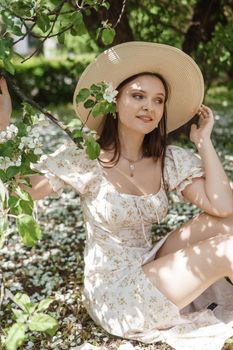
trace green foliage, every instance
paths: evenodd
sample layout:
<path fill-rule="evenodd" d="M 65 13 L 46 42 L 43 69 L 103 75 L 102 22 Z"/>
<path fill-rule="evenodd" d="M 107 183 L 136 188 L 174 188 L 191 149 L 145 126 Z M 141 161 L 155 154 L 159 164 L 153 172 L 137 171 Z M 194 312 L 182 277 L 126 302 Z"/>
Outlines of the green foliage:
<path fill-rule="evenodd" d="M 74 59 L 66 59 L 62 56 L 57 59 L 52 60 L 46 59 L 41 56 L 37 57 L 33 57 L 30 61 L 28 61 L 23 64 L 19 62 L 14 64 L 15 70 L 15 78 L 18 82 L 19 87 L 29 96 L 33 97 L 34 100 L 46 105 L 50 103 L 57 104 L 57 101 L 61 101 L 64 103 L 71 101 L 73 92 L 78 79 L 82 72 L 94 57 L 94 54 L 85 54 L 72 58 Z M 18 97 L 12 92 L 12 99 L 15 106 L 19 103 Z M 29 111 L 28 115 L 35 113 Z"/>
<path fill-rule="evenodd" d="M 197 30 L 190 38 L 191 41 L 197 41 L 197 46 L 188 53 L 196 60 L 201 69 L 205 79 L 207 89 L 217 80 L 226 83 L 226 72 L 232 72 L 233 63 L 232 56 L 233 48 L 232 44 L 233 40 L 232 24 L 233 18 L 233 9 L 230 1 L 218 0 L 220 14 L 212 12 L 209 16 L 207 12 L 204 17 L 199 7 L 197 12 L 199 17 L 194 20 L 193 16 L 198 6 L 200 6 L 201 1 L 197 0 L 185 1 L 172 0 L 174 1 L 165 0 L 161 2 L 152 2 L 149 0 L 142 0 L 139 5 L 136 0 L 128 0 L 127 16 L 133 36 L 134 40 L 138 40 L 162 43 L 171 45 L 182 49 L 187 37 L 187 33 L 195 21 Z M 208 11 L 213 6 L 210 4 Z M 202 1 L 203 6 L 206 2 Z"/>
<path fill-rule="evenodd" d="M 30 167 L 30 163 L 37 162 L 41 153 L 41 145 L 37 136 L 36 126 L 40 123 L 46 123 L 42 116 L 29 116 L 28 113 L 34 111 L 25 104 L 24 111 L 23 122 L 19 122 L 15 125 L 10 125 L 5 130 L 0 132 L 0 210 L 1 214 L 0 229 L 0 244 L 2 245 L 4 241 L 4 236 L 8 227 L 8 218 L 15 217 L 18 230 L 25 245 L 30 246 L 34 246 L 41 237 L 41 231 L 39 226 L 33 216 L 34 203 L 29 193 L 19 186 L 22 185 L 31 186 L 27 176 L 36 173 Z M 19 173 L 24 177 L 18 178 Z"/>
<path fill-rule="evenodd" d="M 82 1 L 82 5 L 74 6 L 71 2 L 63 1 L 47 1 L 49 2 L 35 0 L 31 1 L 20 0 L 8 1 L 6 0 L 1 2 L 0 7 L 0 14 L 5 30 L 0 41 L 0 61 L 2 61 L 4 68 L 13 75 L 15 72 L 13 61 L 14 51 L 14 45 L 22 39 L 28 33 L 39 40 L 39 48 L 45 40 L 51 37 L 57 37 L 59 43 L 64 44 L 66 40 L 66 36 L 70 35 L 74 37 L 81 36 L 88 33 L 83 17 L 85 15 L 89 15 L 91 9 L 97 11 L 102 7 L 109 8 L 109 4 L 107 0 L 97 1 Z M 106 29 L 103 34 L 103 41 L 110 42 L 115 35 L 110 23 L 105 25 Z M 11 34 L 17 35 L 20 39 L 13 41 Z"/>
<path fill-rule="evenodd" d="M 18 215 L 16 222 L 18 230 L 20 234 L 25 245 L 31 247 L 29 246 L 34 246 L 36 242 L 40 239 L 41 239 L 41 230 L 39 226 L 32 217 L 31 215 L 25 214 L 20 214 L 22 215 Z"/>
<path fill-rule="evenodd" d="M 50 315 L 44 313 L 49 307 L 53 300 L 52 298 L 47 298 L 42 300 L 38 303 L 33 304 L 27 294 L 17 293 L 14 297 L 10 292 L 10 297 L 15 304 L 20 308 L 18 309 L 13 309 L 14 316 L 15 322 L 10 328 L 6 330 L 6 336 L 4 344 L 6 350 L 16 350 L 30 337 L 30 332 L 45 332 L 52 337 L 56 332 L 58 328 L 58 324 L 56 320 Z"/>
<path fill-rule="evenodd" d="M 98 143 L 97 143 L 92 135 L 89 135 L 85 140 L 86 152 L 90 159 L 95 159 L 99 156 L 100 152 L 100 147 Z"/>

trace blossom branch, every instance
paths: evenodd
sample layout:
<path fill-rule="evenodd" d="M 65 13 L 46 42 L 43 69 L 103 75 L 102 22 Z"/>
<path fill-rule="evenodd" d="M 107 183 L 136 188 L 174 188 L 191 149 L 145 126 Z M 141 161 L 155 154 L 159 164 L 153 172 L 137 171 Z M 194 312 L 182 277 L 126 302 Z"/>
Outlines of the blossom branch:
<path fill-rule="evenodd" d="M 25 95 L 20 89 L 12 80 L 6 73 L 2 73 L 6 80 L 9 85 L 20 99 L 21 100 L 28 103 L 29 104 L 34 107 L 41 112 L 60 128 L 73 140 L 72 134 L 71 130 L 60 121 L 57 119 L 49 112 L 45 109 L 39 104 L 32 99 Z"/>

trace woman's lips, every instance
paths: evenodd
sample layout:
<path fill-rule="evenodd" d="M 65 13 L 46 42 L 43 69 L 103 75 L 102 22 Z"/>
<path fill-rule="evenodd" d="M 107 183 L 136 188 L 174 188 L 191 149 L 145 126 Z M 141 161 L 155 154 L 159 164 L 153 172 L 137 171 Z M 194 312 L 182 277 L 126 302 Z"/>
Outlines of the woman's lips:
<path fill-rule="evenodd" d="M 147 123 L 152 121 L 152 118 L 150 116 L 144 115 L 142 116 L 138 116 L 136 117 L 144 122 Z"/>

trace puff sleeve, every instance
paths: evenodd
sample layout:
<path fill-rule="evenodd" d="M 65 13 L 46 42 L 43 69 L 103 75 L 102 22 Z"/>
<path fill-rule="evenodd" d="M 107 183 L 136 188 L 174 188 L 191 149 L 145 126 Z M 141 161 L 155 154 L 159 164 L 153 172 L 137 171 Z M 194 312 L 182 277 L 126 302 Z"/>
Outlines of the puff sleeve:
<path fill-rule="evenodd" d="M 76 145 L 72 142 L 61 146 L 58 150 L 48 155 L 42 155 L 38 163 L 30 165 L 32 169 L 41 172 L 45 176 L 46 176 L 52 187 L 54 192 L 58 195 L 60 195 L 65 187 L 71 187 L 76 190 L 81 195 L 93 190 L 97 183 L 99 172 L 99 167 L 96 160 L 89 159 L 84 149 L 77 149 Z"/>
<path fill-rule="evenodd" d="M 187 185 L 191 184 L 194 178 L 200 177 L 204 177 L 204 171 L 202 163 L 200 157 L 194 153 L 190 150 L 184 149 L 178 146 L 170 145 L 167 149 L 165 160 L 165 173 L 164 171 L 165 180 L 168 186 L 168 191 L 176 191 L 180 198 L 183 199 L 182 192 Z"/>

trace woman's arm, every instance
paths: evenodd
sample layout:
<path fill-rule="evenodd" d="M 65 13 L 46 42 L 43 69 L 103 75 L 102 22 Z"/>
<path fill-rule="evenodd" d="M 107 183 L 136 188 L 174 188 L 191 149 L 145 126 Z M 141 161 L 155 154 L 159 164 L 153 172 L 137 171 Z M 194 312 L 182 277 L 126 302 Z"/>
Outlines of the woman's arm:
<path fill-rule="evenodd" d="M 8 125 L 9 124 L 12 111 L 12 107 L 11 98 L 8 89 L 6 81 L 3 77 L 1 77 L 0 82 L 0 131 L 1 131 L 5 130 Z"/>
<path fill-rule="evenodd" d="M 214 122 L 214 117 L 212 112 L 207 106 L 202 106 L 199 111 L 200 117 L 200 125 L 198 129 L 196 125 L 192 125 L 190 136 L 191 141 L 195 144 L 201 157 L 203 163 L 205 174 L 205 179 L 201 178 L 194 179 L 192 183 L 184 189 L 182 193 L 184 198 L 210 214 L 221 217 L 225 217 L 233 215 L 233 196 L 229 181 L 214 148 L 210 137 Z"/>
<path fill-rule="evenodd" d="M 38 175 L 34 175 L 28 177 L 32 186 L 32 187 L 27 186 L 22 184 L 19 184 L 19 186 L 30 194 L 33 200 L 38 200 L 51 195 L 55 195 L 56 193 L 54 192 L 52 187 L 48 180 L 45 176 Z"/>

